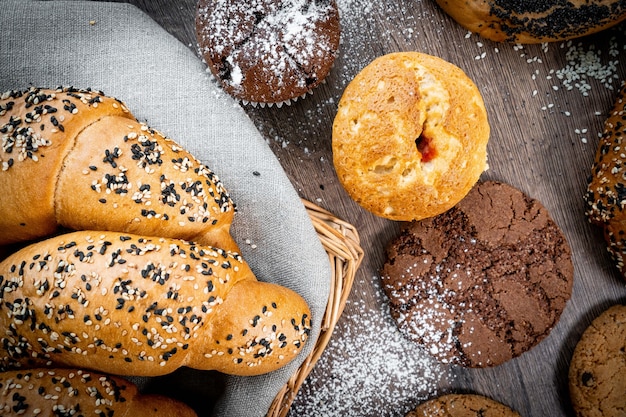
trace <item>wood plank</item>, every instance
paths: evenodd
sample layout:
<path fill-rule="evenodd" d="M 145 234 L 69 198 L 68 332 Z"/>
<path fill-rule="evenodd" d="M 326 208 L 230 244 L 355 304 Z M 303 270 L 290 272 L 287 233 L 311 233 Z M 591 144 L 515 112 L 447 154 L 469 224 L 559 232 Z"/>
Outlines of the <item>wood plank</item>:
<path fill-rule="evenodd" d="M 572 414 L 567 389 L 567 370 L 572 351 L 581 333 L 591 320 L 610 304 L 626 300 L 626 288 L 607 256 L 600 231 L 586 223 L 582 198 L 598 138 L 620 82 L 626 78 L 625 26 L 583 39 L 546 45 L 528 45 L 521 48 L 508 44 L 497 44 L 468 34 L 439 9 L 432 0 L 395 0 L 393 6 L 388 2 L 338 0 L 342 19 L 342 42 L 339 56 L 326 83 L 305 99 L 281 108 L 244 108 L 266 139 L 301 196 L 323 207 L 358 227 L 366 254 L 343 318 L 327 352 L 296 400 L 292 416 L 314 415 L 311 410 L 322 409 L 324 400 L 348 410 L 342 415 L 377 416 L 400 416 L 424 398 L 449 391 L 482 393 L 507 404 L 526 416 L 564 416 Z M 488 151 L 490 168 L 482 177 L 507 182 L 542 202 L 566 234 L 574 255 L 575 271 L 574 291 L 560 322 L 546 340 L 521 357 L 491 369 L 436 368 L 443 376 L 408 394 L 402 380 L 394 382 L 400 393 L 390 394 L 393 387 L 380 385 L 369 393 L 371 400 L 358 399 L 356 389 L 364 389 L 366 379 L 377 374 L 381 358 L 362 356 L 363 365 L 349 375 L 335 373 L 342 361 L 342 347 L 361 340 L 350 329 L 367 308 L 388 324 L 380 291 L 378 272 L 384 261 L 383 247 L 397 234 L 399 224 L 373 216 L 358 207 L 347 195 L 336 178 L 332 163 L 331 128 L 338 101 L 345 86 L 363 66 L 381 54 L 408 50 L 420 51 L 441 57 L 461 67 L 477 84 L 486 102 L 492 130 Z M 167 30 L 195 51 L 194 23 L 195 1 L 132 0 Z M 587 97 L 576 87 L 570 90 L 558 76 L 570 65 L 586 65 L 583 56 L 569 60 L 567 52 L 578 47 L 590 58 L 600 55 L 599 65 L 611 76 L 612 89 L 606 82 L 587 76 L 591 88 Z M 336 389 L 353 388 L 354 397 L 332 398 L 322 388 L 332 383 Z M 406 355 L 420 355 L 413 345 L 404 348 Z M 609 49 L 617 50 L 617 57 L 609 56 Z M 615 68 L 609 70 L 608 61 L 615 61 Z M 427 373 L 427 369 L 415 369 L 415 373 Z M 392 374 L 401 370 L 387 369 Z"/>

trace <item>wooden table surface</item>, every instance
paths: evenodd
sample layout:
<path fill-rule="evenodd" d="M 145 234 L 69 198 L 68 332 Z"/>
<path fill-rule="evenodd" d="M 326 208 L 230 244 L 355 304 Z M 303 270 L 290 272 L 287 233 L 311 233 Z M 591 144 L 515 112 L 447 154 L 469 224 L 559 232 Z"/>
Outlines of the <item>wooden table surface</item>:
<path fill-rule="evenodd" d="M 338 0 L 341 15 L 342 41 L 337 61 L 325 84 L 315 90 L 314 94 L 289 106 L 265 108 L 245 107 L 301 196 L 329 210 L 358 228 L 365 254 L 348 303 L 328 349 L 295 400 L 291 415 L 401 416 L 424 399 L 446 392 L 472 392 L 487 395 L 512 407 L 525 417 L 572 415 L 567 388 L 567 368 L 575 344 L 588 323 L 610 304 L 626 301 L 626 286 L 607 256 L 600 231 L 586 222 L 582 198 L 598 138 L 621 81 L 626 78 L 626 25 L 588 38 L 543 45 L 498 44 L 469 34 L 439 9 L 433 0 L 395 0 L 384 2 L 369 0 Z M 348 82 L 369 62 L 384 53 L 415 50 L 438 56 L 461 67 L 477 84 L 485 101 L 490 119 L 489 170 L 482 177 L 507 182 L 542 202 L 565 233 L 573 252 L 575 279 L 572 297 L 558 324 L 546 340 L 520 357 L 491 369 L 467 369 L 433 363 L 419 350 L 393 332 L 381 293 L 378 272 L 384 261 L 384 246 L 397 234 L 398 224 L 372 215 L 355 204 L 340 186 L 333 169 L 331 147 L 331 128 L 339 98 Z M 197 51 L 194 25 L 196 0 L 130 0 L 192 50 Z M 562 75 L 576 73 L 591 87 L 588 91 Z M 594 64 L 598 70 L 595 74 L 588 70 Z M 372 325 L 382 327 L 372 332 Z"/>

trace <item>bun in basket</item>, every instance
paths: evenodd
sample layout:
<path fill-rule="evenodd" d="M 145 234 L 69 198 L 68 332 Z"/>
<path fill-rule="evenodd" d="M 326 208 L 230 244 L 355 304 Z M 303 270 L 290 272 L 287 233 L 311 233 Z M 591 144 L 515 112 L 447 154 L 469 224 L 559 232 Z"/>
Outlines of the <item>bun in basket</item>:
<path fill-rule="evenodd" d="M 559 1 L 552 0 L 540 1 L 465 0 L 436 0 L 440 7 L 463 27 L 492 41 L 531 44 L 560 41 L 576 38 L 595 33 L 613 26 L 626 19 L 626 3 L 622 0 L 581 0 Z"/>
<path fill-rule="evenodd" d="M 477 87 L 460 68 L 440 58 L 416 52 L 388 54 L 378 58 L 364 68 L 348 85 L 340 100 L 332 131 L 333 162 L 339 179 L 350 196 L 363 207 L 376 215 L 393 220 L 412 221 L 434 216 L 451 208 L 467 194 L 487 167 L 487 145 L 490 129 L 482 97 Z"/>
<path fill-rule="evenodd" d="M 123 103 L 96 91 L 65 88 L 54 90 L 32 88 L 27 90 L 6 92 L 0 99 L 0 134 L 2 138 L 0 186 L 0 245 L 40 238 L 52 234 L 61 226 L 77 230 L 112 230 L 145 235 L 181 238 L 230 250 L 238 249 L 229 233 L 234 211 L 233 203 L 216 175 L 173 141 L 135 119 Z"/>
<path fill-rule="evenodd" d="M 122 378 L 87 371 L 70 369 L 34 369 L 26 371 L 13 371 L 0 373 L 0 415 L 59 416 L 75 416 L 94 417 L 101 416 L 164 417 L 195 417 L 196 413 L 184 403 L 158 395 L 141 395 L 134 384 Z"/>
<path fill-rule="evenodd" d="M 164 238 L 150 238 L 113 232 L 90 232 L 83 231 L 55 237 L 29 246 L 11 255 L 0 264 L 0 327 L 5 329 L 0 338 L 0 367 L 4 369 L 58 365 L 64 367 L 86 368 L 117 375 L 152 376 L 168 374 L 183 366 L 203 370 L 215 370 L 232 375 L 257 375 L 281 368 L 298 354 L 308 337 L 311 328 L 310 311 L 305 301 L 293 291 L 279 285 L 257 281 L 245 261 L 237 254 L 180 240 Z"/>

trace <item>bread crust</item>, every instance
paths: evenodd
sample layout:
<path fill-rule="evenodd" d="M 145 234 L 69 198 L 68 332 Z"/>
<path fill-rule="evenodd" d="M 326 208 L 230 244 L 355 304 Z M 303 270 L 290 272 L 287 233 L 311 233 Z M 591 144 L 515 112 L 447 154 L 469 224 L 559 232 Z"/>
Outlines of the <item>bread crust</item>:
<path fill-rule="evenodd" d="M 47 366 L 86 368 L 117 375 L 154 376 L 168 374 L 183 366 L 203 370 L 215 370 L 232 375 L 258 375 L 280 368 L 292 360 L 298 354 L 308 337 L 311 327 L 311 313 L 305 301 L 297 293 L 279 285 L 257 281 L 245 261 L 238 254 L 175 239 L 145 237 L 122 233 L 81 231 L 55 237 L 29 246 L 11 255 L 0 264 L 0 325 L 5 331 L 0 337 L 0 366 L 1 370 Z"/>
<path fill-rule="evenodd" d="M 626 267 L 624 263 L 626 252 L 626 160 L 623 149 L 626 142 L 626 84 L 621 87 L 613 106 L 605 122 L 603 134 L 598 143 L 588 182 L 587 189 L 584 196 L 585 206 L 585 213 L 590 222 L 602 228 L 608 251 L 622 275 L 626 280 Z"/>
<path fill-rule="evenodd" d="M 21 371 L 11 371 L 0 373 L 0 415 L 29 415 L 36 416 L 69 415 L 93 416 L 112 415 L 124 417 L 195 417 L 196 413 L 188 406 L 182 402 L 158 395 L 141 395 L 134 384 L 122 378 L 78 369 L 40 369 Z"/>
<path fill-rule="evenodd" d="M 417 52 L 401 52 L 381 56 L 367 66 L 352 80 L 343 93 L 333 125 L 332 141 L 334 165 L 341 183 L 352 198 L 366 209 L 379 216 L 394 220 L 410 221 L 435 216 L 452 207 L 466 195 L 486 168 L 487 150 L 490 128 L 483 100 L 477 87 L 461 69 L 440 58 Z"/>
<path fill-rule="evenodd" d="M 122 102 L 96 91 L 65 88 L 54 90 L 32 88 L 25 91 L 6 92 L 0 101 L 0 132 L 2 139 L 0 182 L 0 245 L 45 237 L 55 232 L 59 226 L 77 230 L 114 230 L 145 235 L 181 238 L 234 251 L 239 250 L 229 233 L 235 209 L 231 198 L 216 175 L 173 141 L 162 134 L 137 121 Z"/>
<path fill-rule="evenodd" d="M 108 115 L 114 115 L 124 118 L 133 118 L 127 108 L 120 102 L 97 91 L 68 89 L 61 91 L 34 89 L 5 92 L 0 99 L 0 135 L 2 139 L 0 182 L 0 187 L 3 191 L 0 195 L 0 244 L 30 240 L 53 233 L 57 228 L 54 197 L 58 173 L 61 169 L 64 155 L 75 145 L 73 138 L 85 127 Z"/>
<path fill-rule="evenodd" d="M 463 27 L 488 39 L 499 42 L 530 44 L 561 41 L 589 35 L 610 28 L 626 19 L 626 0 L 594 0 L 590 1 L 574 0 L 565 2 L 549 1 L 534 1 L 530 2 L 502 0 L 435 0 L 442 9 Z"/>

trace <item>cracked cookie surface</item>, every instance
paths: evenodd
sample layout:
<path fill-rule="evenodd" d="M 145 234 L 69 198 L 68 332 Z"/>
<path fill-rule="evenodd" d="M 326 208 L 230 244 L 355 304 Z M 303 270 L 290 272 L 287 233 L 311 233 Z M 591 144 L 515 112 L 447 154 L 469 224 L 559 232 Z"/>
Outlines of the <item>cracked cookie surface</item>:
<path fill-rule="evenodd" d="M 417 222 L 406 223 L 398 237 L 387 248 L 387 260 L 381 272 L 383 286 L 390 302 L 391 313 L 402 333 L 418 343 L 440 361 L 470 367 L 485 367 L 499 365 L 529 350 L 545 338 L 556 324 L 571 294 L 573 279 L 573 268 L 570 248 L 564 235 L 541 203 L 506 184 L 491 181 L 477 184 L 455 207 L 440 215 Z"/>
<path fill-rule="evenodd" d="M 626 305 L 614 305 L 606 310 L 595 319 L 585 331 L 581 337 L 574 351 L 570 365 L 569 376 L 569 384 L 571 400 L 577 417 L 606 416 L 626 416 Z"/>
<path fill-rule="evenodd" d="M 262 103 L 283 103 L 295 99 L 309 92 L 323 81 L 332 67 L 338 50 L 340 33 L 338 9 L 335 0 L 259 0 L 247 1 L 225 0 L 200 0 L 196 16 L 196 32 L 200 51 L 211 71 L 220 82 L 224 90 L 237 99 L 247 102 Z"/>

